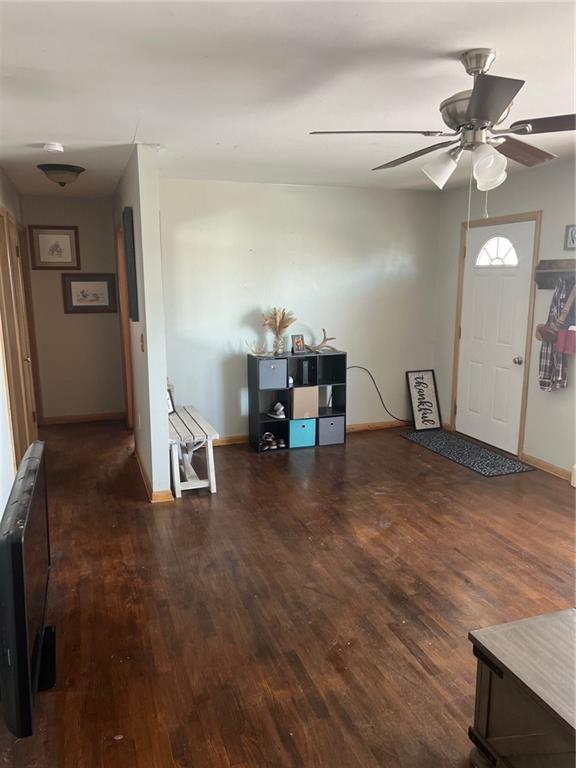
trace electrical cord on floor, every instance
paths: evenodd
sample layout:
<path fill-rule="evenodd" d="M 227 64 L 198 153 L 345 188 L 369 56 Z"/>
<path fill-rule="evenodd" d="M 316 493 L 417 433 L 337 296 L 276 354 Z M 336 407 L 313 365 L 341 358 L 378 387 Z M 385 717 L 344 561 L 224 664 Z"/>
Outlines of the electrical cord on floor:
<path fill-rule="evenodd" d="M 347 367 L 347 370 L 356 369 L 362 370 L 366 372 L 369 376 L 375 388 L 382 405 L 387 414 L 397 421 L 405 424 L 407 420 L 398 417 L 393 414 L 387 407 L 374 377 L 369 369 L 363 366 L 357 365 L 352 365 Z"/>

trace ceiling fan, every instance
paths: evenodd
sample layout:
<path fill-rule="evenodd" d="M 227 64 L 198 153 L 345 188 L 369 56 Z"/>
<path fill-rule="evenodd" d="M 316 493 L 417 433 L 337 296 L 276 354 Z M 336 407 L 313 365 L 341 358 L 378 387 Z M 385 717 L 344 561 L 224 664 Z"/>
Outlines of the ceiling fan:
<path fill-rule="evenodd" d="M 514 122 L 507 128 L 497 128 L 508 116 L 515 96 L 525 84 L 524 80 L 487 75 L 497 54 L 493 49 L 483 48 L 469 50 L 461 55 L 460 59 L 468 74 L 475 78 L 472 90 L 461 91 L 444 100 L 440 105 L 441 115 L 450 131 L 385 130 L 365 131 L 313 131 L 310 135 L 331 134 L 415 134 L 425 136 L 448 137 L 447 141 L 440 142 L 382 164 L 371 170 L 380 170 L 393 168 L 419 157 L 444 148 L 452 147 L 424 166 L 422 170 L 441 190 L 454 171 L 464 151 L 472 151 L 473 172 L 479 189 L 485 191 L 495 188 L 506 180 L 507 158 L 529 167 L 539 165 L 553 159 L 557 156 L 520 140 L 513 136 L 576 130 L 576 118 L 574 114 L 519 120 Z"/>

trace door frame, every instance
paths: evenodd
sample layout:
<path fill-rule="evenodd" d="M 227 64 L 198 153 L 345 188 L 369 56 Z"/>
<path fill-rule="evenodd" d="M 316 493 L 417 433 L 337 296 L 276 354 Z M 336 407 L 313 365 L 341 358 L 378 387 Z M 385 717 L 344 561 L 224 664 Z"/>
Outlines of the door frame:
<path fill-rule="evenodd" d="M 43 424 L 43 410 L 42 395 L 40 383 L 40 374 L 38 348 L 37 344 L 32 293 L 32 284 L 28 232 L 27 225 L 18 224 L 18 236 L 23 283 L 24 297 L 31 363 L 31 368 L 33 383 L 37 427 Z"/>
<path fill-rule="evenodd" d="M 38 418 L 34 390 L 34 376 L 30 368 L 32 355 L 29 330 L 24 272 L 18 222 L 11 212 L 0 206 L 0 283 L 1 305 L 0 310 L 3 354 L 0 363 L 6 379 L 9 404 L 9 411 L 14 455 L 17 465 L 32 439 L 36 439 Z"/>
<path fill-rule="evenodd" d="M 463 298 L 463 291 L 468 230 L 474 228 L 493 226 L 531 221 L 535 221 L 532 259 L 530 292 L 528 302 L 528 315 L 524 354 L 524 363 L 517 456 L 522 458 L 524 446 L 526 422 L 529 376 L 531 357 L 536 283 L 535 278 L 535 271 L 539 258 L 539 254 L 542 214 L 542 209 L 525 213 L 513 214 L 461 223 L 457 292 L 453 352 L 451 407 L 449 429 L 454 432 L 456 428 L 456 416 L 458 392 L 458 379 Z"/>
<path fill-rule="evenodd" d="M 123 230 L 119 228 L 115 233 L 116 266 L 117 266 L 118 307 L 120 322 L 124 388 L 126 411 L 126 424 L 129 429 L 133 429 L 134 423 L 133 367 L 132 362 L 128 288 L 126 268 L 126 261 Z"/>

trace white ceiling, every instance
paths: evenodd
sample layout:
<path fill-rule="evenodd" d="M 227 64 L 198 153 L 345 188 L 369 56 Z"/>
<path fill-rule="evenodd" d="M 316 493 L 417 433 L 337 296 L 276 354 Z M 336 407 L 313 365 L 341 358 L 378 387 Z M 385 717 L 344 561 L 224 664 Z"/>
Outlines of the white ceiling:
<path fill-rule="evenodd" d="M 419 169 L 425 158 L 393 170 L 371 173 L 371 167 L 439 140 L 413 136 L 311 137 L 307 132 L 314 129 L 443 129 L 438 107 L 442 99 L 472 84 L 456 56 L 469 47 L 495 47 L 499 55 L 491 73 L 527 79 L 526 85 L 516 99 L 511 119 L 574 112 L 574 3 L 410 3 L 351 2 L 173 3 L 2 3 L 2 142 L 0 162 L 23 194 L 63 193 L 34 168 L 38 162 L 69 162 L 85 165 L 88 171 L 63 194 L 96 195 L 112 193 L 127 159 L 131 141 L 161 144 L 161 175 L 167 177 L 427 189 L 431 186 Z M 533 137 L 529 141 L 565 157 L 573 153 L 574 139 L 570 133 Z M 67 148 L 65 155 L 48 155 L 35 145 L 48 141 L 61 141 Z M 467 172 L 462 167 L 450 185 L 461 183 Z"/>

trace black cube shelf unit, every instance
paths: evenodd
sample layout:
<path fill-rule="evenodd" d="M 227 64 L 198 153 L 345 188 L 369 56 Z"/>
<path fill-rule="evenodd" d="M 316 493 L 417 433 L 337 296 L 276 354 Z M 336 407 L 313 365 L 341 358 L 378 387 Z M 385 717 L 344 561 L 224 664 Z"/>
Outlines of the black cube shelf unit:
<path fill-rule="evenodd" d="M 347 359 L 346 353 L 340 351 L 304 354 L 287 353 L 271 357 L 248 355 L 249 423 L 250 444 L 260 452 L 260 439 L 264 433 L 271 432 L 277 439 L 282 438 L 287 449 L 339 444 L 345 442 L 346 428 L 346 381 Z M 286 419 L 273 419 L 267 412 L 278 402 L 283 403 Z"/>

